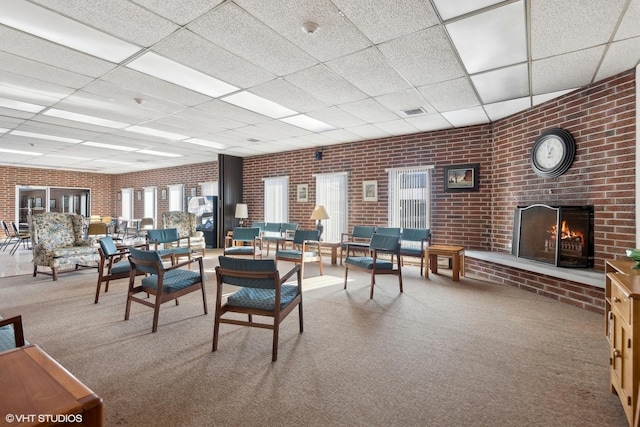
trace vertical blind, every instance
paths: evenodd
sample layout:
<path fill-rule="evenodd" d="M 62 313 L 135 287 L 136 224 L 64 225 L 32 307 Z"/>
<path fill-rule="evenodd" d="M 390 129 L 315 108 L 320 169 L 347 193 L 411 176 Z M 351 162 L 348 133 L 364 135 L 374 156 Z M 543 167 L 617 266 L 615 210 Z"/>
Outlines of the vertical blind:
<path fill-rule="evenodd" d="M 426 166 L 424 167 L 419 167 L 388 169 L 389 191 L 389 202 L 388 206 L 389 226 L 393 227 L 410 228 L 430 228 L 430 205 L 431 171 L 434 166 Z"/>
<path fill-rule="evenodd" d="M 129 220 L 129 219 L 133 219 L 133 188 L 123 188 L 121 191 L 122 195 L 121 199 L 122 205 L 121 204 L 122 209 L 121 214 L 122 218 Z"/>
<path fill-rule="evenodd" d="M 283 176 L 279 177 L 264 178 L 264 222 L 288 222 L 288 212 L 289 176 Z"/>
<path fill-rule="evenodd" d="M 183 211 L 184 207 L 184 184 L 178 184 L 174 185 L 168 185 L 169 211 Z"/>
<path fill-rule="evenodd" d="M 144 187 L 144 218 L 153 218 L 155 223 L 156 217 L 156 187 Z"/>
<path fill-rule="evenodd" d="M 316 180 L 316 205 L 323 205 L 329 215 L 330 219 L 322 220 L 324 227 L 322 238 L 324 241 L 337 242 L 341 241 L 341 234 L 347 231 L 347 173 L 336 173 L 334 174 L 319 174 L 315 176 Z"/>

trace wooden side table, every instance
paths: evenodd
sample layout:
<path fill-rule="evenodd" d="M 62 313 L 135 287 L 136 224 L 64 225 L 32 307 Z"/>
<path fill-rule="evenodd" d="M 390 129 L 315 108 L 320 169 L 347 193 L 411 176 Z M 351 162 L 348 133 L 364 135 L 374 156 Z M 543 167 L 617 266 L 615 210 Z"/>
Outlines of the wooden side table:
<path fill-rule="evenodd" d="M 24 426 L 57 425 L 103 426 L 103 400 L 83 384 L 56 361 L 35 344 L 0 352 L 0 425 L 19 425 Z"/>
<path fill-rule="evenodd" d="M 452 258 L 452 281 L 459 281 L 460 276 L 464 276 L 464 247 L 460 246 L 436 245 L 425 247 L 424 256 L 426 261 L 425 278 L 429 278 L 429 269 L 434 274 L 438 274 L 438 266 L 437 259 L 438 255 L 446 256 Z"/>

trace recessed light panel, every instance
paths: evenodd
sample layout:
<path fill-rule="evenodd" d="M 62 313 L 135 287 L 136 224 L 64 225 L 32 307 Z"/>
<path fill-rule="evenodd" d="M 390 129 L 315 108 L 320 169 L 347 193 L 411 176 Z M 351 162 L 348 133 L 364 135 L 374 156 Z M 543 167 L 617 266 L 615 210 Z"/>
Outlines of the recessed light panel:
<path fill-rule="evenodd" d="M 335 129 L 335 127 L 316 119 L 315 119 L 303 114 L 299 114 L 299 115 L 283 118 L 279 120 L 301 128 L 306 129 L 313 132 L 321 132 Z"/>
<path fill-rule="evenodd" d="M 119 122 L 92 116 L 56 109 L 50 109 L 43 113 L 43 115 L 55 117 L 79 122 L 101 126 L 120 129 L 124 128 L 132 125 L 128 123 Z"/>
<path fill-rule="evenodd" d="M 14 100 L 5 98 L 0 98 L 0 107 L 2 107 L 26 112 L 37 113 L 46 108 L 43 106 Z"/>
<path fill-rule="evenodd" d="M 62 45 L 118 64 L 142 49 L 138 46 L 129 43 L 43 8 L 24 1 L 0 0 L 0 23 Z"/>
<path fill-rule="evenodd" d="M 82 140 L 70 138 L 54 136 L 50 135 L 35 133 L 15 130 L 8 133 L 12 135 L 47 140 L 71 143 L 78 143 L 82 142 Z"/>
<path fill-rule="evenodd" d="M 154 136 L 171 140 L 184 140 L 190 137 L 184 135 L 163 131 L 156 129 L 140 126 L 132 126 L 125 129 L 127 131 L 128 131 Z"/>
<path fill-rule="evenodd" d="M 250 92 L 244 91 L 221 98 L 221 100 L 257 113 L 276 119 L 297 114 L 297 111 L 292 110 L 277 103 L 256 95 Z"/>
<path fill-rule="evenodd" d="M 163 80 L 212 97 L 218 97 L 238 90 L 239 88 L 219 80 L 215 78 L 152 52 L 147 52 L 129 63 L 127 67 L 158 78 Z"/>
<path fill-rule="evenodd" d="M 182 155 L 173 153 L 161 152 L 152 150 L 148 150 L 144 149 L 146 150 L 140 150 L 136 152 L 146 154 L 158 156 L 169 157 L 182 157 Z"/>
<path fill-rule="evenodd" d="M 138 149 L 137 148 L 112 144 L 101 143 L 99 142 L 87 141 L 81 144 L 84 145 L 100 148 L 103 148 L 112 150 L 127 151 L 135 151 Z"/>
<path fill-rule="evenodd" d="M 220 143 L 201 139 L 197 138 L 191 138 L 184 141 L 192 144 L 209 147 L 217 149 L 224 149 L 228 148 L 228 146 Z"/>

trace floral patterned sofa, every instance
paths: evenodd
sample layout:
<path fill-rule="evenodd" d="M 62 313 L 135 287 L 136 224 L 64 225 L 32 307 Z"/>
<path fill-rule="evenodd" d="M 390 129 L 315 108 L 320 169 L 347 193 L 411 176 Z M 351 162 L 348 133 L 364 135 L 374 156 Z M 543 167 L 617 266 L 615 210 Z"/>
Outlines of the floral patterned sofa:
<path fill-rule="evenodd" d="M 178 230 L 178 234 L 181 240 L 186 239 L 186 246 L 190 248 L 193 251 L 201 251 L 203 256 L 205 255 L 206 247 L 206 243 L 203 231 L 196 231 L 196 217 L 194 213 L 178 211 L 163 212 L 162 219 L 163 228 L 174 228 Z M 184 241 L 180 246 L 185 246 Z"/>
<path fill-rule="evenodd" d="M 53 275 L 53 280 L 57 280 L 58 269 L 64 265 L 75 265 L 76 270 L 79 266 L 92 266 L 100 260 L 97 248 L 92 245 L 92 241 L 84 239 L 83 226 L 83 217 L 77 214 L 48 212 L 34 215 L 30 219 L 30 225 L 34 270 L 34 277 L 39 273 Z M 51 268 L 51 272 L 43 271 L 38 271 L 38 266 Z"/>

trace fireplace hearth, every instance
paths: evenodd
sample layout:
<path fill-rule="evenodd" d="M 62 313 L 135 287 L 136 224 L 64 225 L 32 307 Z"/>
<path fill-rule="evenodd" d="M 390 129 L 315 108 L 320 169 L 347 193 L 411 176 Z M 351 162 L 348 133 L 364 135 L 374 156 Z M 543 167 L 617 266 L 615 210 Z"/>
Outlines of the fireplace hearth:
<path fill-rule="evenodd" d="M 514 223 L 512 249 L 512 254 L 517 257 L 547 263 L 558 267 L 589 268 L 594 266 L 593 228 L 594 220 L 594 209 L 593 205 L 581 206 L 550 206 L 542 204 L 535 204 L 528 206 L 518 206 L 514 214 Z"/>

